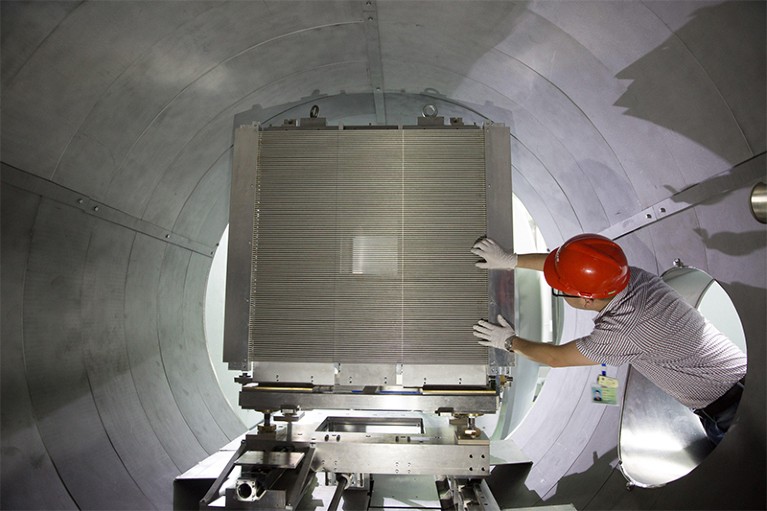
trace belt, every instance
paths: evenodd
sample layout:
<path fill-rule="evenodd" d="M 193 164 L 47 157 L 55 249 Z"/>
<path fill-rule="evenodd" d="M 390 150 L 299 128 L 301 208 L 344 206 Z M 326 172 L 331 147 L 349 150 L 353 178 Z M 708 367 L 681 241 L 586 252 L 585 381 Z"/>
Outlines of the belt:
<path fill-rule="evenodd" d="M 726 392 L 712 403 L 701 409 L 694 410 L 700 416 L 702 412 L 711 417 L 718 415 L 729 407 L 734 403 L 739 401 L 741 397 L 745 383 L 745 376 L 737 382 Z"/>

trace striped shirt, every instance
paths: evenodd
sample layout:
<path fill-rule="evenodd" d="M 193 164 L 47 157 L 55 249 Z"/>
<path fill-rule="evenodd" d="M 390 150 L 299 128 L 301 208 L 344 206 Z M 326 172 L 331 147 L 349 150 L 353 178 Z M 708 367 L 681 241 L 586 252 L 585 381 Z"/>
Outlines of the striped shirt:
<path fill-rule="evenodd" d="M 612 299 L 609 303 L 594 319 L 595 326 L 592 333 L 575 341 L 580 353 L 595 362 L 616 365 L 628 363 L 663 390 L 686 406 L 693 408 L 703 408 L 725 393 L 746 373 L 746 355 L 670 287 L 658 277 L 640 268 L 630 267 L 630 284 Z"/>

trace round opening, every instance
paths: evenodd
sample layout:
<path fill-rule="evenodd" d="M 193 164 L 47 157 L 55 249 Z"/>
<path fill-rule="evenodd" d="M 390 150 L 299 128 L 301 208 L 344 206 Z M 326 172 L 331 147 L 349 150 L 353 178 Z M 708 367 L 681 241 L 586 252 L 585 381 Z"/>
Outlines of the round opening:
<path fill-rule="evenodd" d="M 665 393 L 636 371 L 629 370 L 625 388 L 620 430 L 619 449 L 620 467 L 629 484 L 641 487 L 659 487 L 684 476 L 696 468 L 714 448 L 714 444 L 708 440 L 698 417 L 689 409 Z M 689 303 L 697 308 L 706 319 L 727 336 L 745 353 L 745 337 L 741 321 L 731 300 L 722 287 L 706 272 L 680 265 L 665 272 L 661 277 Z"/>
<path fill-rule="evenodd" d="M 237 493 L 238 497 L 242 500 L 247 500 L 251 498 L 253 494 L 253 489 L 250 483 L 246 482 L 241 482 L 237 487 Z"/>

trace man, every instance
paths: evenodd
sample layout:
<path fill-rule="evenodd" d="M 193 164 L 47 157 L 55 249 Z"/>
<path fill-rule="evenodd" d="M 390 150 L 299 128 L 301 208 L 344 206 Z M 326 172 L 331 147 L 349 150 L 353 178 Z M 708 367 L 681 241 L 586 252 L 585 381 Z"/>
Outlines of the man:
<path fill-rule="evenodd" d="M 539 343 L 518 337 L 513 327 L 499 314 L 497 325 L 481 319 L 474 327 L 474 334 L 482 345 L 517 352 L 537 362 L 555 367 L 607 364 L 617 365 L 628 363 L 663 390 L 699 415 L 709 438 L 717 445 L 731 425 L 741 396 L 746 374 L 746 358 L 744 353 L 658 277 L 639 268 L 628 266 L 625 254 L 616 243 L 600 235 L 584 234 L 573 237 L 549 254 L 522 254 L 508 253 L 490 239 L 483 239 L 474 245 L 471 252 L 485 260 L 476 264 L 478 268 L 509 270 L 524 268 L 542 271 L 554 294 L 562 297 L 573 308 L 596 312 L 592 334 L 561 345 Z"/>

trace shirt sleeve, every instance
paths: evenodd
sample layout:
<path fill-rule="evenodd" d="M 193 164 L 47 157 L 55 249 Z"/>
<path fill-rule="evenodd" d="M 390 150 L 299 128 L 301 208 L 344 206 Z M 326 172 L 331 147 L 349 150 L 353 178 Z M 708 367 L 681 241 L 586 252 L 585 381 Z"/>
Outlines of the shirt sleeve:
<path fill-rule="evenodd" d="M 575 340 L 578 351 L 584 356 L 598 363 L 604 363 L 617 366 L 637 360 L 642 356 L 642 351 L 630 339 L 616 331 L 612 331 L 608 328 L 604 328 L 596 327 L 592 333 L 588 335 Z"/>

